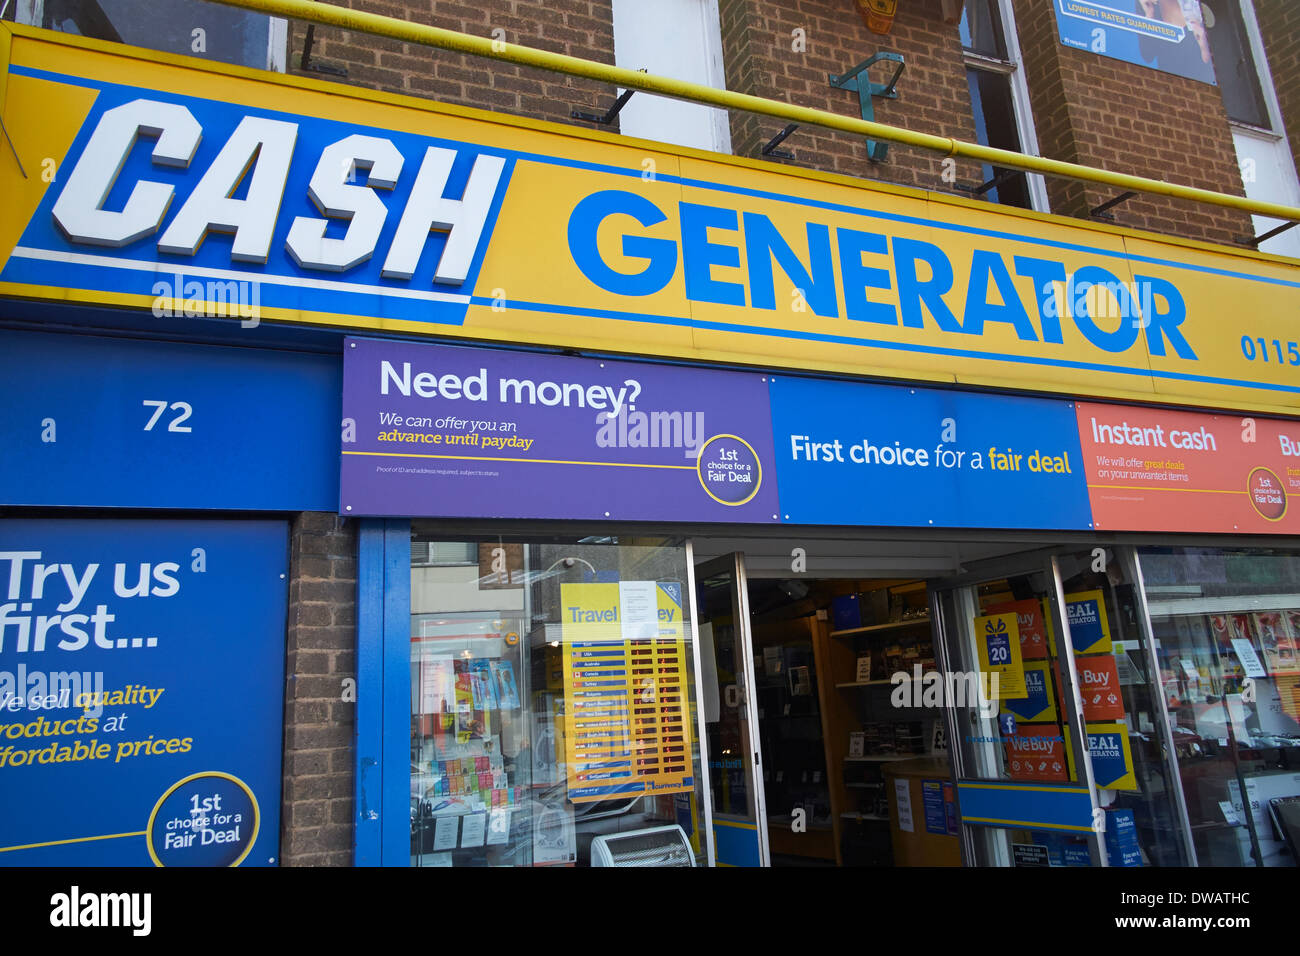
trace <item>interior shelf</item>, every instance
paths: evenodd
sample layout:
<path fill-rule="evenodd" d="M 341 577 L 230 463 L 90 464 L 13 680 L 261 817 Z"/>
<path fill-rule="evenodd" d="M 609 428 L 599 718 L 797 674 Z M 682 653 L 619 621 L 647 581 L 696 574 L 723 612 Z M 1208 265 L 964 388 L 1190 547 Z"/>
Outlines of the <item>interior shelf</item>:
<path fill-rule="evenodd" d="M 858 757 L 850 756 L 844 758 L 845 762 L 886 762 L 912 758 L 918 756 L 925 756 L 922 754 L 879 754 L 877 755 L 869 755 Z"/>
<path fill-rule="evenodd" d="M 854 636 L 862 634 L 896 630 L 914 627 L 921 625 L 928 625 L 931 617 L 927 616 L 900 621 L 832 631 L 830 633 L 831 637 L 843 637 Z"/>

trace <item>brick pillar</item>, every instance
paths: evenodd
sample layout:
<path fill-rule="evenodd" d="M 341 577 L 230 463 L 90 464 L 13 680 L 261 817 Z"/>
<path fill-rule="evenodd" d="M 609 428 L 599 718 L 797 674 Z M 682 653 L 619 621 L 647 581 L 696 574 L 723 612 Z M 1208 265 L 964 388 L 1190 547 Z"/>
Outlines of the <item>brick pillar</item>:
<path fill-rule="evenodd" d="M 1028 87 L 1043 156 L 1237 195 L 1244 195 L 1232 134 L 1219 90 L 1215 86 L 1061 45 L 1052 5 L 1041 0 L 1013 0 Z M 1194 239 L 1232 245 L 1238 237 L 1254 234 L 1247 214 L 1207 205 L 1140 195 L 1112 209 L 1116 224 Z M 1119 189 L 1047 178 L 1053 213 L 1088 218 L 1089 210 L 1121 193 Z"/>
<path fill-rule="evenodd" d="M 897 52 L 906 63 L 895 100 L 875 98 L 875 120 L 920 132 L 974 141 L 976 134 L 958 27 L 945 21 L 941 0 L 913 0 L 901 5 L 889 35 L 881 36 L 868 31 L 852 0 L 720 0 L 720 18 L 728 89 L 860 118 L 858 94 L 829 86 L 828 74 L 844 73 L 877 52 Z M 871 163 L 863 137 L 804 126 L 779 147 L 796 155 L 791 165 L 947 192 L 951 186 L 943 181 L 943 156 L 890 144 L 887 163 Z M 730 113 L 734 154 L 759 158 L 762 146 L 785 125 L 775 119 L 734 111 Z M 980 165 L 961 159 L 956 174 L 964 183 L 982 180 Z M 870 73 L 873 82 L 885 82 L 893 64 L 877 64 Z"/>
<path fill-rule="evenodd" d="M 281 865 L 349 866 L 352 861 L 354 826 L 353 800 L 355 703 L 357 538 L 356 523 L 329 513 L 298 514 L 291 528 L 281 837 Z"/>

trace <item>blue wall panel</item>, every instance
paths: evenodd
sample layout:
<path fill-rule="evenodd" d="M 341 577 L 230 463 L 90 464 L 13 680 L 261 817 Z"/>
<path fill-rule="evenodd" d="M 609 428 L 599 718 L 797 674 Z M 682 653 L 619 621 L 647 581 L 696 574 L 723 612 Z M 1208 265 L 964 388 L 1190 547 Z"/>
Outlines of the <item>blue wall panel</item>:
<path fill-rule="evenodd" d="M 0 442 L 5 462 L 0 471 L 0 505 L 294 511 L 337 511 L 341 365 L 337 356 L 253 348 L 193 345 L 102 337 L 0 330 Z"/>

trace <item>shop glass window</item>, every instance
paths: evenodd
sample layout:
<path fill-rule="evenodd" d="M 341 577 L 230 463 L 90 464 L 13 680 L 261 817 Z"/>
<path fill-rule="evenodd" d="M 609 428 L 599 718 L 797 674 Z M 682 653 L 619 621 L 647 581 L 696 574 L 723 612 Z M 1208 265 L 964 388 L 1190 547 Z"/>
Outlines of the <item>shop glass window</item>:
<path fill-rule="evenodd" d="M 948 644 L 948 672 L 954 679 L 954 702 L 959 732 L 954 741 L 966 778 L 1030 785 L 1079 785 L 1082 745 L 1078 727 L 1071 720 L 1061 681 L 1061 667 L 1066 658 L 1059 640 L 1062 627 L 1051 571 L 1043 569 L 996 578 L 938 593 L 938 604 Z M 1087 837 L 1032 828 L 971 827 L 974 866 L 1013 866 L 1017 846 L 1044 846 L 1054 866 L 1093 864 Z M 1019 639 L 1020 679 L 1011 686 L 994 685 L 988 669 L 1014 663 L 1009 644 L 987 644 L 982 637 L 993 623 L 1004 630 L 1000 615 L 1014 615 Z M 1024 683 L 1023 695 L 1014 684 Z"/>
<path fill-rule="evenodd" d="M 1147 547 L 1139 553 L 1155 641 L 1161 691 L 1169 716 L 1186 806 L 1199 864 L 1231 866 L 1295 866 L 1300 852 L 1300 623 L 1300 553 L 1285 551 Z"/>
<path fill-rule="evenodd" d="M 448 540 L 416 525 L 412 541 L 410 666 L 411 670 L 411 866 L 507 866 L 616 864 L 627 861 L 665 865 L 705 865 L 699 736 L 695 706 L 695 644 L 685 546 L 677 540 L 610 538 L 506 539 L 501 537 Z M 457 552 L 475 554 L 473 563 L 432 564 L 420 558 Z"/>
<path fill-rule="evenodd" d="M 962 688 L 958 727 L 970 726 L 971 732 L 956 739 L 967 774 L 981 779 L 1038 780 L 1055 783 L 1077 780 L 1073 757 L 1069 752 L 1069 724 L 1059 693 L 1056 635 L 1059 631 L 1051 622 L 1053 603 L 1050 576 L 1042 571 L 994 579 L 970 588 L 941 592 L 940 605 L 949 631 L 958 636 L 951 652 L 950 669 L 970 681 L 978 676 L 980 683 Z M 1030 670 L 1041 667 L 1046 681 L 1038 684 L 1048 691 L 1038 713 L 1028 715 L 1022 707 L 1015 724 L 1020 739 L 1043 738 L 1032 750 L 1046 762 L 1042 768 L 1030 767 L 1018 754 L 1025 749 L 1012 743 L 1013 729 L 998 720 L 1003 708 L 998 695 L 1004 691 L 990 686 L 979 651 L 977 621 L 986 616 L 1016 612 L 1022 638 L 1022 665 Z"/>
<path fill-rule="evenodd" d="M 286 37 L 285 21 L 249 11 L 191 0 L 169 0 L 165 4 L 152 0 L 17 0 L 12 16 L 19 22 L 54 30 L 176 54 L 201 57 L 259 69 L 284 70 Z"/>

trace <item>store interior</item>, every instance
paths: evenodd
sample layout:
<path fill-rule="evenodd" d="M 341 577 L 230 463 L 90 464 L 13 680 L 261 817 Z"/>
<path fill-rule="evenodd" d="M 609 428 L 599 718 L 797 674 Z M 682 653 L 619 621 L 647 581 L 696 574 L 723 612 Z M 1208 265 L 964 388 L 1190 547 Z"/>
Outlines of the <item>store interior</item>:
<path fill-rule="evenodd" d="M 1141 577 L 1130 553 L 1090 547 L 1055 557 L 1069 613 L 1093 600 L 1100 616 L 1096 643 L 1072 615 L 1073 655 L 1086 727 L 1071 726 L 1061 678 L 1067 661 L 1051 611 L 1051 575 L 1012 555 L 985 562 L 987 568 L 1022 566 L 1018 573 L 975 575 L 967 586 L 940 592 L 939 610 L 951 624 L 948 667 L 954 671 L 982 669 L 965 626 L 975 617 L 1018 611 L 1024 690 L 1002 696 L 989 720 L 958 707 L 958 723 L 973 733 L 959 742 L 967 776 L 1031 784 L 1080 785 L 1083 740 L 1091 747 L 1108 732 L 1124 738 L 1119 771 L 1089 759 L 1109 829 L 1091 854 L 1087 838 L 1025 827 L 975 828 L 974 862 L 998 865 L 1097 865 L 1099 852 L 1114 866 L 1232 865 L 1295 866 L 1300 844 L 1300 721 L 1300 617 L 1291 567 L 1283 555 L 1190 548 L 1188 554 L 1146 551 L 1154 643 L 1148 644 L 1141 606 Z M 855 866 L 960 865 L 961 858 L 944 784 L 951 777 L 943 711 L 890 677 L 934 672 L 939 631 L 931 617 L 933 577 L 781 577 L 769 573 L 746 581 L 766 837 L 771 866 Z M 701 621 L 714 623 L 719 672 L 736 651 L 724 593 L 730 581 L 697 574 Z M 744 764 L 712 768 L 715 816 L 756 812 L 743 791 Z M 710 726 L 709 752 L 736 752 L 734 729 L 723 720 Z M 1159 731 L 1168 710 L 1179 762 L 1176 771 Z M 1055 740 L 1026 761 L 1023 745 Z"/>
<path fill-rule="evenodd" d="M 719 683 L 725 687 L 744 657 L 735 646 L 733 580 L 727 570 L 727 549 L 743 553 L 755 705 L 767 862 L 774 866 L 960 866 L 943 707 L 927 706 L 891 677 L 938 671 L 928 582 L 962 573 L 964 566 L 1025 550 L 1027 542 L 1012 534 L 1004 540 L 934 540 L 902 535 L 870 542 L 830 539 L 697 539 L 696 585 L 701 626 L 701 653 L 706 659 L 713 636 Z M 723 702 L 709 731 L 710 772 L 715 819 L 755 820 L 759 802 L 744 791 L 753 758 L 742 760 L 744 726 Z M 907 789 L 911 830 L 899 827 L 900 787 Z"/>
<path fill-rule="evenodd" d="M 1300 565 L 1293 552 L 1214 548 L 1033 548 L 1034 542 L 815 542 L 627 537 L 449 539 L 417 530 L 411 544 L 411 863 L 416 866 L 547 865 L 705 865 L 711 832 L 715 863 L 736 866 L 1099 865 L 1233 865 L 1294 866 L 1300 841 Z M 967 826 L 964 861 L 950 755 L 960 752 L 964 778 L 1016 786 L 1081 785 L 1090 766 L 1106 821 L 1105 839 L 1009 824 Z M 1017 657 L 996 700 L 958 702 L 928 696 L 929 676 L 987 675 L 991 660 L 985 626 L 1001 616 L 1016 637 Z M 1073 659 L 1082 710 L 1068 704 L 1061 677 Z M 1066 649 L 1054 574 L 1058 574 L 1073 641 Z M 1083 756 L 1110 739 L 1115 759 Z M 1168 713 L 1174 754 L 1161 727 Z M 960 732 L 948 740 L 950 711 Z"/>
<path fill-rule="evenodd" d="M 898 780 L 950 777 L 943 745 L 943 713 L 937 708 L 892 706 L 892 673 L 935 670 L 927 590 L 921 579 L 756 579 L 747 588 L 753 648 L 754 688 L 770 863 L 775 866 L 846 865 L 890 866 L 920 854 L 913 862 L 932 865 L 959 864 L 955 838 L 926 841 L 928 853 L 913 845 L 895 853 L 896 827 L 891 828 L 890 797 Z M 705 582 L 699 583 L 702 619 L 713 621 L 719 670 L 736 657 L 735 629 L 727 627 L 723 604 Z M 742 767 L 714 768 L 715 810 L 740 810 L 745 801 Z M 735 751 L 737 741 L 724 739 L 733 728 L 722 721 L 712 725 L 711 751 Z M 854 604 L 872 605 L 855 615 Z"/>

